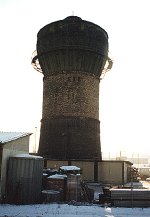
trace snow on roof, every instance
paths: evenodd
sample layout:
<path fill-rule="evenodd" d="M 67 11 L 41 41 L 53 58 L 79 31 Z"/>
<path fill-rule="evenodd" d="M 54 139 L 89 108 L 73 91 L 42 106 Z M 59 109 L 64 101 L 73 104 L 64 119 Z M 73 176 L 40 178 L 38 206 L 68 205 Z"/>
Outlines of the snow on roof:
<path fill-rule="evenodd" d="M 80 170 L 80 168 L 76 166 L 61 166 L 60 169 L 62 170 L 69 171 Z"/>
<path fill-rule="evenodd" d="M 13 157 L 22 158 L 42 158 L 44 157 L 34 155 L 26 154 L 16 154 L 18 155 L 14 155 Z"/>
<path fill-rule="evenodd" d="M 123 185 L 126 187 L 131 187 L 132 186 L 136 188 L 138 187 L 142 187 L 144 185 L 140 182 L 129 182 Z"/>
<path fill-rule="evenodd" d="M 54 174 L 56 175 L 52 175 L 47 178 L 49 179 L 63 179 L 67 177 L 67 175 L 66 175 Z"/>
<path fill-rule="evenodd" d="M 19 138 L 31 135 L 33 133 L 25 132 L 4 132 L 0 131 L 0 143 L 3 143 L 1 144 L 12 141 L 13 140 L 15 140 Z"/>
<path fill-rule="evenodd" d="M 57 195 L 55 194 L 60 194 L 60 192 L 55 190 L 43 190 L 42 192 L 43 194 L 47 194 L 52 195 L 52 194 Z"/>
<path fill-rule="evenodd" d="M 130 191 L 137 192 L 147 192 L 145 193 L 150 192 L 150 189 L 128 189 L 122 188 L 124 189 L 117 189 L 114 188 L 110 189 L 110 191 L 117 192 L 132 192 Z"/>

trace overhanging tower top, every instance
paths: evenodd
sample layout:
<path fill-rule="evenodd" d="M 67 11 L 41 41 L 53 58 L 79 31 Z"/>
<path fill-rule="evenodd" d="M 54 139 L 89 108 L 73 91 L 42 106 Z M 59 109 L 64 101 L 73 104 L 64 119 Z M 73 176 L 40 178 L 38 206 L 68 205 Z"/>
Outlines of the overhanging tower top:
<path fill-rule="evenodd" d="M 106 62 L 110 60 L 108 57 L 108 35 L 106 31 L 99 26 L 91 22 L 83 20 L 79 17 L 75 16 L 70 16 L 62 20 L 57 21 L 49 24 L 40 29 L 37 35 L 37 55 L 33 58 L 32 63 L 35 68 L 40 71 L 46 76 L 53 73 L 72 71 L 80 71 L 91 74 L 99 78 L 103 72 Z M 46 60 L 45 56 L 49 57 L 49 61 L 43 63 L 42 59 Z"/>

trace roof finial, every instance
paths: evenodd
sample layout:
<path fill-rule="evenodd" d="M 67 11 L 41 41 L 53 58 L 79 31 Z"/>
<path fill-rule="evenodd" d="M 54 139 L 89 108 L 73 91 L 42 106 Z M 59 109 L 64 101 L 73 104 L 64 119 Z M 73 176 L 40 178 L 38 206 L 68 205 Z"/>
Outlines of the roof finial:
<path fill-rule="evenodd" d="M 72 16 L 74 16 L 74 11 L 72 11 Z"/>

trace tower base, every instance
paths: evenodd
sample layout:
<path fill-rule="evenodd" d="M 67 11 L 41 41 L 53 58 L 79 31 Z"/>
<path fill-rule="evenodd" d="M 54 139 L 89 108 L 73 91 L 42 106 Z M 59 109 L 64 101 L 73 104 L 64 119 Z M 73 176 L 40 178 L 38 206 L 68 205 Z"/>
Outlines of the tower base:
<path fill-rule="evenodd" d="M 98 120 L 93 119 L 89 118 L 77 117 L 59 117 L 55 118 L 42 120 L 41 127 L 41 134 L 38 154 L 50 159 L 61 159 L 65 160 L 78 159 L 78 160 L 87 159 L 91 160 L 95 159 L 100 160 L 102 159 L 101 155 L 100 138 L 100 124 Z"/>

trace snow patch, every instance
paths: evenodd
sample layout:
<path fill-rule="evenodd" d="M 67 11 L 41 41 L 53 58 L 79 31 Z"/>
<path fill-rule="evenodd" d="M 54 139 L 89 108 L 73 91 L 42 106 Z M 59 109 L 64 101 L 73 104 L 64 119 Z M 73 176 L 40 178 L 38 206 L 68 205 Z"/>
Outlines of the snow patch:
<path fill-rule="evenodd" d="M 47 178 L 49 179 L 62 179 L 67 178 L 67 175 L 66 175 L 54 174 L 56 175 L 52 175 Z"/>
<path fill-rule="evenodd" d="M 79 206 L 70 205 L 66 204 L 47 204 L 27 205 L 10 205 L 4 204 L 6 205 L 0 205 L 0 217 L 5 217 L 3 216 L 12 217 L 42 217 L 40 216 L 47 217 L 98 217 L 130 217 L 128 216 L 135 217 L 142 217 L 140 216 L 149 217 L 150 215 L 150 208 L 119 208 L 107 207 L 102 207 L 99 205 Z"/>
<path fill-rule="evenodd" d="M 43 159 L 43 157 L 39 156 L 32 155 L 28 154 L 16 154 L 18 155 L 14 155 L 13 157 L 22 158 L 32 158 Z"/>
<path fill-rule="evenodd" d="M 75 166 L 61 166 L 60 169 L 66 171 L 77 171 L 75 170 L 79 171 L 81 169 L 79 167 Z"/>

